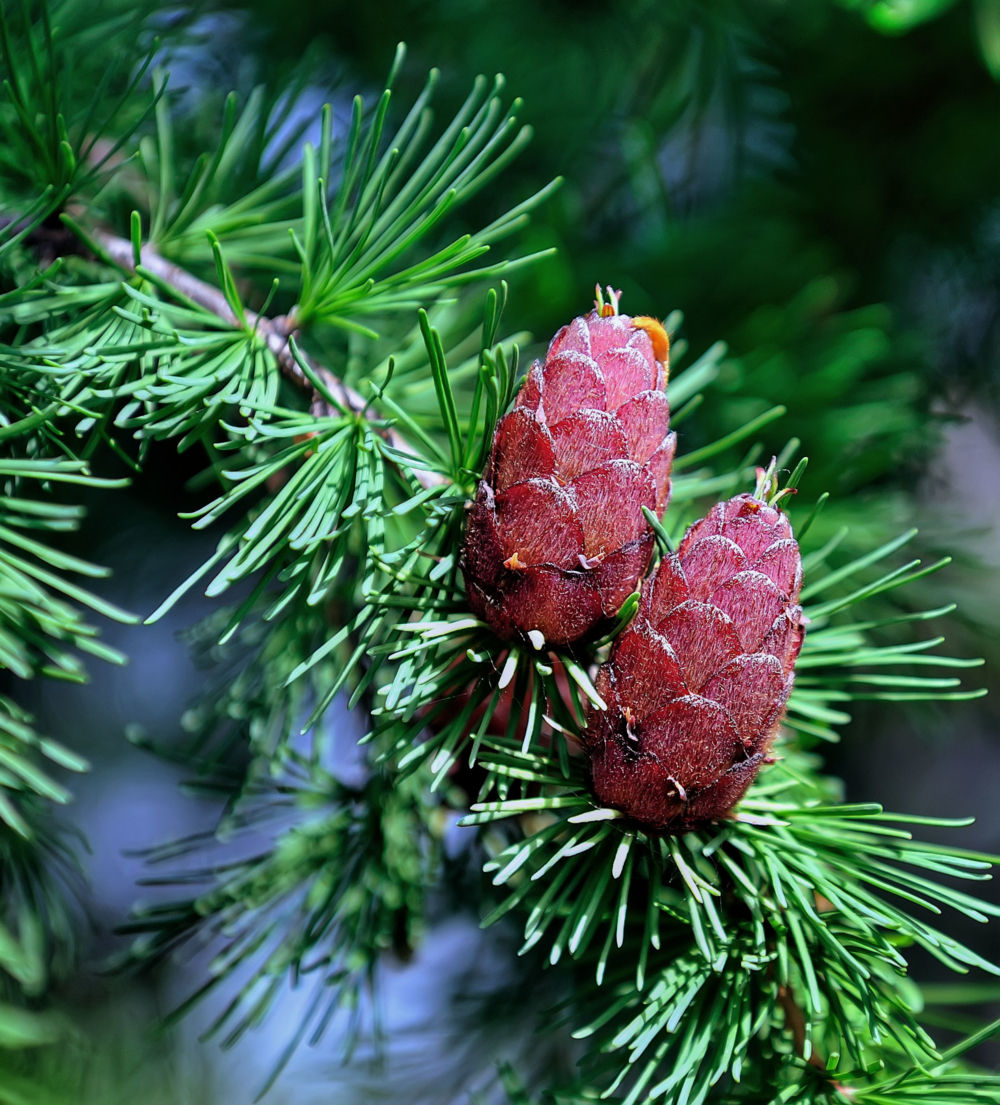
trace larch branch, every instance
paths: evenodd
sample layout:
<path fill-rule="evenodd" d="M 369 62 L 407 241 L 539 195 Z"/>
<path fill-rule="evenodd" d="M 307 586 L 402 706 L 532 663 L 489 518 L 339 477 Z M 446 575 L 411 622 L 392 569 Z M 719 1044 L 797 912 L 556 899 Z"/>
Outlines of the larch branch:
<path fill-rule="evenodd" d="M 140 259 L 143 267 L 188 299 L 234 327 L 241 325 L 221 291 L 161 256 L 152 245 L 141 247 Z M 292 352 L 290 340 L 295 331 L 286 317 L 272 319 L 248 310 L 245 314 L 247 322 L 263 337 L 286 377 L 298 386 L 312 393 L 311 412 L 319 418 L 335 413 L 329 403 L 317 393 Z M 343 408 L 356 413 L 367 413 L 371 406 L 364 397 L 323 366 L 309 359 L 309 367 Z M 97 228 L 89 232 L 114 263 L 127 272 L 134 273 L 135 267 L 132 241 Z M 407 441 L 393 426 L 379 431 L 393 449 L 403 454 L 416 456 Z M 427 488 L 449 482 L 438 473 L 413 468 L 413 474 L 422 487 Z M 306 354 L 300 350 L 300 356 L 305 360 Z"/>

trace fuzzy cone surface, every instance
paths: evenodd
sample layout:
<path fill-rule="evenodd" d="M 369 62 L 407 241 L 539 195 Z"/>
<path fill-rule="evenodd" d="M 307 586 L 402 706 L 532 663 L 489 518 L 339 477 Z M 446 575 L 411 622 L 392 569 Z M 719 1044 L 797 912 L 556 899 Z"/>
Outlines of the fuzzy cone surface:
<path fill-rule="evenodd" d="M 511 411 L 498 421 L 489 460 L 469 513 L 463 565 L 470 607 L 504 640 L 517 640 L 537 631 L 552 645 L 577 641 L 619 610 L 648 568 L 655 540 L 641 509 L 646 506 L 660 517 L 668 504 L 675 435 L 669 432 L 669 409 L 665 392 L 668 345 L 666 332 L 656 320 L 615 314 L 603 316 L 595 311 L 564 326 L 552 340 L 544 362 L 534 361 Z"/>
<path fill-rule="evenodd" d="M 688 530 L 676 553 L 665 557 L 645 584 L 637 616 L 616 641 L 611 656 L 598 673 L 596 687 L 609 709 L 592 712 L 583 739 L 589 754 L 594 793 L 603 805 L 616 808 L 634 821 L 656 830 L 683 830 L 726 815 L 744 794 L 763 762 L 780 723 L 793 683 L 793 670 L 805 629 L 798 598 L 802 575 L 800 551 L 784 514 L 745 493 L 715 507 Z"/>

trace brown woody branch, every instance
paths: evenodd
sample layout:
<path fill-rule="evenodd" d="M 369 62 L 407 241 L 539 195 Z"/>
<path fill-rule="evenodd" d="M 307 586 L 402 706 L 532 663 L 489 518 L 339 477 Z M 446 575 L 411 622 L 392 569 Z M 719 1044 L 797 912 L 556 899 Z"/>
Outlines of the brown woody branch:
<path fill-rule="evenodd" d="M 797 1004 L 791 988 L 785 985 L 780 985 L 778 989 L 778 1003 L 781 1007 L 785 1015 L 786 1024 L 792 1031 L 795 1053 L 800 1058 L 804 1058 L 806 1041 L 806 1024 L 804 1014 Z M 825 1065 L 813 1049 L 807 1062 L 825 1071 Z"/>
<path fill-rule="evenodd" d="M 149 244 L 142 247 L 140 257 L 143 267 L 182 295 L 234 327 L 241 325 L 221 291 L 164 258 Z M 263 337 L 286 377 L 296 385 L 312 394 L 311 412 L 318 417 L 330 416 L 335 410 L 315 389 L 292 353 L 290 339 L 296 331 L 287 316 L 272 319 L 248 310 L 245 314 L 247 323 Z M 309 368 L 320 379 L 331 396 L 345 409 L 357 414 L 364 413 L 369 417 L 369 404 L 363 396 L 322 365 L 308 359 Z M 133 247 L 130 241 L 103 230 L 94 230 L 91 235 L 115 264 L 131 274 L 135 271 Z M 413 451 L 404 437 L 392 426 L 379 431 L 391 447 L 401 453 L 413 455 Z M 437 473 L 414 468 L 414 476 L 424 489 L 449 482 Z M 306 360 L 306 355 L 300 350 L 298 355 Z"/>

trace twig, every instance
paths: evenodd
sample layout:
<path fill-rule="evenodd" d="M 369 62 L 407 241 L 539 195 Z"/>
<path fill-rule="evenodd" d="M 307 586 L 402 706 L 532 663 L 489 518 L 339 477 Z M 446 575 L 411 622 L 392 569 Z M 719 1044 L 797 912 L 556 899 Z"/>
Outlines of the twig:
<path fill-rule="evenodd" d="M 785 1014 L 786 1024 L 792 1031 L 795 1053 L 799 1057 L 804 1059 L 806 1039 L 806 1026 L 804 1014 L 797 1004 L 791 988 L 785 985 L 780 985 L 778 989 L 778 1002 Z M 813 1049 L 807 1061 L 812 1065 L 825 1071 L 823 1062 Z"/>
<path fill-rule="evenodd" d="M 140 255 L 142 266 L 187 298 L 234 327 L 241 325 L 221 291 L 159 255 L 153 247 L 147 244 L 142 247 Z M 248 324 L 262 336 L 287 378 L 301 388 L 312 393 L 311 412 L 318 417 L 325 417 L 334 413 L 329 403 L 317 393 L 292 353 L 289 339 L 296 332 L 286 316 L 272 319 L 248 310 L 245 314 Z M 370 405 L 360 394 L 323 366 L 309 359 L 309 367 L 343 408 L 358 414 L 369 411 Z M 135 269 L 132 241 L 99 229 L 89 231 L 111 260 L 126 272 L 134 273 Z M 406 439 L 392 426 L 379 431 L 393 449 L 404 454 L 415 455 Z M 446 478 L 434 472 L 414 468 L 413 474 L 422 487 L 428 488 L 448 482 Z"/>

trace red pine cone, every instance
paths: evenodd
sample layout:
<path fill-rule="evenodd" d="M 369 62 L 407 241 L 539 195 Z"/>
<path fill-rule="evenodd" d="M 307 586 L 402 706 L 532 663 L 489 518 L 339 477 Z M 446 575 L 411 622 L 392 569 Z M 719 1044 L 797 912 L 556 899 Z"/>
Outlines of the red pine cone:
<path fill-rule="evenodd" d="M 641 510 L 644 505 L 661 516 L 668 502 L 675 435 L 669 432 L 669 409 L 665 393 L 668 347 L 666 331 L 655 319 L 599 314 L 596 310 L 562 328 L 551 342 L 544 362 L 533 363 L 512 410 L 498 421 L 489 461 L 469 514 L 463 564 L 470 606 L 503 639 L 513 641 L 538 632 L 550 644 L 567 644 L 579 639 L 617 611 L 645 573 L 652 553 L 653 535 Z"/>
<path fill-rule="evenodd" d="M 583 739 L 590 757 L 593 788 L 599 801 L 656 830 L 682 830 L 726 815 L 740 799 L 761 767 L 784 712 L 804 631 L 801 607 L 797 605 L 802 573 L 799 549 L 786 516 L 746 493 L 714 507 L 709 515 L 689 528 L 676 554 L 665 557 L 645 584 L 639 610 L 630 627 L 617 638 L 610 660 L 599 671 L 596 687 L 609 708 L 604 713 L 593 709 Z"/>

